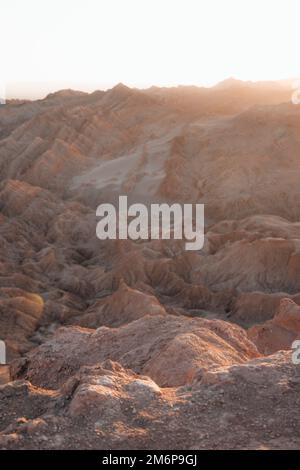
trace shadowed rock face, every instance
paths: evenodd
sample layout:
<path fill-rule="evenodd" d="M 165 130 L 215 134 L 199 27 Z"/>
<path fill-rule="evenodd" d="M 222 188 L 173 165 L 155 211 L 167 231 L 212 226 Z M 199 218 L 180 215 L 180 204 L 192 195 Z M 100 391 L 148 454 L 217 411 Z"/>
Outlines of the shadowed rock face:
<path fill-rule="evenodd" d="M 299 424 L 291 406 L 297 403 L 299 380 L 297 368 L 292 364 L 289 350 L 294 339 L 299 338 L 300 272 L 300 195 L 299 191 L 300 108 L 289 103 L 291 91 L 280 84 L 244 84 L 231 81 L 211 89 L 188 87 L 142 90 L 131 89 L 121 84 L 109 91 L 89 94 L 63 90 L 36 102 L 12 102 L 0 108 L 0 338 L 6 341 L 13 382 L 0 370 L 0 448 L 161 448 L 299 448 Z M 200 252 L 187 252 L 181 240 L 134 242 L 130 240 L 101 241 L 96 238 L 96 205 L 105 202 L 115 202 L 119 194 L 128 195 L 129 202 L 205 202 L 206 222 L 205 246 Z"/>
<path fill-rule="evenodd" d="M 8 365 L 0 365 L 0 385 L 2 385 L 10 381 L 11 380 L 10 369 Z"/>

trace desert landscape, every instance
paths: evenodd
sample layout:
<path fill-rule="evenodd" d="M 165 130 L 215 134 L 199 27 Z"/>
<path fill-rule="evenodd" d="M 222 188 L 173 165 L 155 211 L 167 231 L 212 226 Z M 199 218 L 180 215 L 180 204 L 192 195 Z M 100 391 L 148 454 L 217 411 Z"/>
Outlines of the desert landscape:
<path fill-rule="evenodd" d="M 211 88 L 193 86 L 132 88 L 121 83 L 108 90 L 89 93 L 63 89 L 39 100 L 9 100 L 0 110 L 0 338 L 6 342 L 8 366 L 0 366 L 0 449 L 300 449 L 300 368 L 292 362 L 291 345 L 300 335 L 300 107 L 291 103 L 291 85 L 288 81 L 250 82 L 228 79 Z M 121 193 L 133 202 L 205 203 L 205 245 L 201 251 L 185 251 L 184 240 L 98 240 L 96 236 L 96 207 L 101 203 L 114 202 Z"/>

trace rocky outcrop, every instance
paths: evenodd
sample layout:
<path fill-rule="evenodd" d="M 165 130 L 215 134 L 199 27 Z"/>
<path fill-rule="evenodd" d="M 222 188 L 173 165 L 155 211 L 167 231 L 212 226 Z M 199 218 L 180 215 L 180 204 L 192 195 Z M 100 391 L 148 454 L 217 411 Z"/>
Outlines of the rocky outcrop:
<path fill-rule="evenodd" d="M 43 344 L 37 349 L 29 353 L 27 357 L 14 365 L 14 377 L 25 377 L 35 385 L 48 387 L 61 385 L 63 381 L 83 365 L 90 365 L 109 359 L 119 362 L 125 367 L 132 369 L 136 372 L 148 375 L 161 386 L 179 386 L 191 382 L 199 367 L 210 369 L 218 366 L 244 362 L 259 355 L 254 345 L 248 340 L 245 332 L 240 327 L 216 320 L 194 319 L 183 317 L 176 317 L 165 314 L 163 315 L 147 316 L 118 328 L 111 328 L 103 327 L 93 330 L 72 327 L 58 330 L 53 339 Z M 24 369 L 24 359 L 26 364 Z"/>
<path fill-rule="evenodd" d="M 285 298 L 280 301 L 280 304 L 278 310 L 273 319 L 266 322 L 261 325 L 256 325 L 248 330 L 248 336 L 257 346 L 259 350 L 264 354 L 271 354 L 276 351 L 281 350 L 289 350 L 294 340 L 300 337 L 300 307 L 290 299 Z"/>
<path fill-rule="evenodd" d="M 156 297 L 147 293 L 133 289 L 127 286 L 125 282 L 121 281 L 118 290 L 106 298 L 97 301 L 89 308 L 85 312 L 79 321 L 80 325 L 91 328 L 102 326 L 117 327 L 131 322 L 145 316 L 162 315 L 166 313 L 165 309 L 159 302 Z"/>
<path fill-rule="evenodd" d="M 90 366 L 83 366 L 55 391 L 33 386 L 30 382 L 21 380 L 0 386 L 0 449 L 131 449 L 233 449 L 289 449 L 298 448 L 300 444 L 299 429 L 299 414 L 294 411 L 299 405 L 299 373 L 291 362 L 290 353 L 281 352 L 266 358 L 258 358 L 239 365 L 224 366 L 212 371 L 199 370 L 191 385 L 177 388 L 161 388 L 147 376 L 139 375 L 110 360 Z M 64 351 L 69 352 L 67 343 Z"/>

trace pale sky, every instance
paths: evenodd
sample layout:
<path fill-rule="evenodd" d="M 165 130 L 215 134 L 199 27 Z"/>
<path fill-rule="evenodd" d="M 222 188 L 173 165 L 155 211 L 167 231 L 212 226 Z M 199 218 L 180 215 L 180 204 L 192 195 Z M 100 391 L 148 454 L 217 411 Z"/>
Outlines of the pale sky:
<path fill-rule="evenodd" d="M 181 84 L 212 85 L 230 76 L 245 80 L 259 80 L 293 78 L 300 77 L 300 0 L 0 0 L 0 37 L 1 43 L 0 82 L 5 83 L 8 97 L 39 97 L 57 89 L 70 88 L 88 90 L 110 88 L 119 82 L 143 88 L 153 85 L 168 86 Z"/>

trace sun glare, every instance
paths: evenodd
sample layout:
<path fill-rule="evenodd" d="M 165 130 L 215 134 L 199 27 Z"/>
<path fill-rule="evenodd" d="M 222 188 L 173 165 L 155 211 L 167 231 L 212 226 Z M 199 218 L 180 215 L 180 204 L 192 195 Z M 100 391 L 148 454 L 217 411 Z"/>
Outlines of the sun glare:
<path fill-rule="evenodd" d="M 5 81 L 8 95 L 21 95 L 39 96 L 58 88 L 72 87 L 90 91 L 96 88 L 108 88 L 121 81 L 130 86 L 147 87 L 152 85 L 169 86 L 180 84 L 211 85 L 230 76 L 245 80 L 257 80 L 295 78 L 300 76 L 298 53 L 300 38 L 299 17 L 300 5 L 298 0 L 86 0 L 54 0 L 41 2 L 37 0 L 2 0 L 1 5 L 1 81 Z"/>

